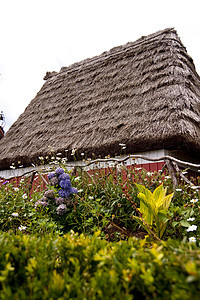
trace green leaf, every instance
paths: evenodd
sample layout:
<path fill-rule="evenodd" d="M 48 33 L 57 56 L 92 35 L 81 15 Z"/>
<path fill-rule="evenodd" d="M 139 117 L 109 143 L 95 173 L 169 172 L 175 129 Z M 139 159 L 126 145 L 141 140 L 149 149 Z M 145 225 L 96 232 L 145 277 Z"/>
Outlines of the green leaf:
<path fill-rule="evenodd" d="M 173 195 L 173 194 L 173 193 L 166 196 L 165 197 L 163 203 L 164 201 L 163 206 L 164 209 L 168 209 L 172 199 Z"/>
<path fill-rule="evenodd" d="M 165 196 L 166 192 L 166 189 L 163 188 L 163 184 L 161 184 L 161 185 L 157 187 L 153 193 L 154 200 L 157 208 L 158 207 L 159 207 L 163 205 L 163 200 Z"/>
<path fill-rule="evenodd" d="M 179 222 L 172 222 L 172 226 L 175 227 L 176 227 L 177 224 L 179 224 Z"/>
<path fill-rule="evenodd" d="M 185 227 L 189 227 L 191 225 L 185 220 L 181 220 L 180 223 L 181 226 Z"/>
<path fill-rule="evenodd" d="M 159 221 L 158 217 L 155 221 L 156 225 L 156 233 L 160 239 L 161 237 L 162 239 L 162 236 L 166 228 L 166 224 L 164 222 L 160 221 Z"/>
<path fill-rule="evenodd" d="M 167 212 L 163 210 L 161 211 L 159 211 L 157 215 L 158 219 L 164 223 L 165 223 L 169 220 L 167 216 Z"/>
<path fill-rule="evenodd" d="M 145 196 L 145 195 L 140 193 L 138 196 L 139 197 L 141 201 L 140 203 L 140 207 L 139 211 L 143 214 L 143 218 L 148 224 L 152 225 L 153 223 L 155 211 L 155 207 L 153 202 L 151 198 L 150 201 L 147 200 Z M 139 196 L 140 194 L 140 198 Z"/>

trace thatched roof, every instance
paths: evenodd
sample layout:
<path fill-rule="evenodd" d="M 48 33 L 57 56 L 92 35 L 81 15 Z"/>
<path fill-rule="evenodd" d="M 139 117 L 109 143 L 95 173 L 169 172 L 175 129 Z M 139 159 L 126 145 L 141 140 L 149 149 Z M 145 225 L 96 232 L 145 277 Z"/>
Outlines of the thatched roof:
<path fill-rule="evenodd" d="M 89 157 L 92 153 L 103 156 L 119 154 L 121 149 L 118 143 L 126 143 L 128 153 L 133 153 L 156 149 L 182 149 L 198 156 L 200 152 L 200 80 L 192 61 L 174 29 L 167 29 L 113 49 L 100 55 L 63 68 L 58 72 L 46 73 L 46 82 L 38 93 L 18 119 L 12 126 L 0 142 L 0 169 L 8 168 L 12 162 L 20 160 L 24 166 L 29 165 L 36 160 L 39 156 L 48 154 L 51 146 L 55 151 L 64 153 L 64 150 L 76 148 L 78 153 L 87 152 Z"/>
<path fill-rule="evenodd" d="M 0 138 L 1 140 L 4 136 L 4 131 L 2 127 L 0 125 Z"/>

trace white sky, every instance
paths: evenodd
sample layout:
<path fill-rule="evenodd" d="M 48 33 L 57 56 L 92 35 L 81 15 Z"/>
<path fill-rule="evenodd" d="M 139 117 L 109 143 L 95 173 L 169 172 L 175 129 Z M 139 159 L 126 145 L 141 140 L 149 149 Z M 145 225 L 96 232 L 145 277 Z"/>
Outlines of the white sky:
<path fill-rule="evenodd" d="M 169 27 L 175 27 L 181 39 L 189 54 L 193 59 L 198 73 L 200 74 L 200 0 L 194 0 L 116 0 L 0 0 L 0 110 L 4 112 L 6 122 L 5 131 L 9 128 L 17 119 L 29 103 L 33 99 L 44 83 L 43 78 L 47 71 L 59 71 L 62 66 L 67 66 L 83 59 L 97 55 L 112 48 L 137 39 L 141 37 Z"/>

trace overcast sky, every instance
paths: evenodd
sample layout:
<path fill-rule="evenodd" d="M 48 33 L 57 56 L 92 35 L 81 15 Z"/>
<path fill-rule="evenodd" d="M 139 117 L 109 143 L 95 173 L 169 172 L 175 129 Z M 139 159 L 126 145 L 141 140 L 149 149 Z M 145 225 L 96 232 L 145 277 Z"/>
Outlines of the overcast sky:
<path fill-rule="evenodd" d="M 141 37 L 169 27 L 175 27 L 181 39 L 189 54 L 193 59 L 198 73 L 200 74 L 200 1 L 196 0 L 131 0 L 34 0 L 0 0 L 0 100 L 0 110 L 4 112 L 6 123 L 4 129 L 7 130 L 17 119 L 29 103 L 33 99 L 44 83 L 43 78 L 47 71 L 59 71 L 62 66 L 67 66 L 73 63 L 99 54 L 112 48 L 135 40 Z"/>

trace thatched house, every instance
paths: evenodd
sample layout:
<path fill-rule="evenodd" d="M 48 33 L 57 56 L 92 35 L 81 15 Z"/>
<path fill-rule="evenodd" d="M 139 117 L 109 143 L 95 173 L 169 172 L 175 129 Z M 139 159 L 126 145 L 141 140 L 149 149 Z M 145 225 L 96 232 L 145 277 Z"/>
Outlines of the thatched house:
<path fill-rule="evenodd" d="M 38 157 L 48 155 L 50 148 L 65 155 L 75 148 L 77 154 L 86 153 L 87 157 L 92 157 L 92 153 L 98 156 L 104 157 L 108 154 L 112 156 L 119 155 L 121 151 L 120 143 L 126 143 L 126 153 L 155 153 L 162 154 L 169 153 L 181 158 L 186 158 L 195 162 L 200 162 L 200 79 L 195 69 L 193 62 L 174 29 L 170 28 L 142 38 L 136 41 L 112 49 L 97 56 L 63 68 L 58 72 L 46 73 L 46 81 L 41 89 L 18 119 L 12 126 L 0 143 L 0 170 L 9 169 L 11 164 L 20 161 L 23 166 L 29 166 L 33 163 L 39 163 Z M 73 157 L 69 155 L 69 160 Z"/>

